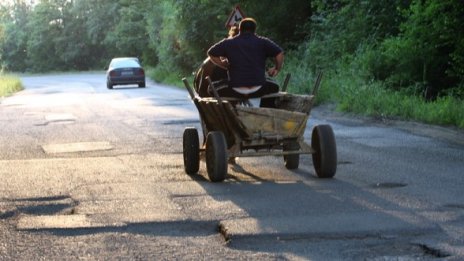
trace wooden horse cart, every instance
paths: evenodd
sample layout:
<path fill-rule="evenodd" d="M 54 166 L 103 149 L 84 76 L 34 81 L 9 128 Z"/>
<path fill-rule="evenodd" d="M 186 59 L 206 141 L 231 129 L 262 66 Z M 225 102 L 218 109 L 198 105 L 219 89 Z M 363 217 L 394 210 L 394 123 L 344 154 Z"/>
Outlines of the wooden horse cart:
<path fill-rule="evenodd" d="M 275 98 L 275 108 L 268 108 L 254 107 L 247 101 L 241 101 L 235 98 L 220 97 L 214 89 L 214 85 L 208 77 L 207 79 L 215 97 L 200 97 L 196 89 L 191 88 L 187 80 L 183 79 L 186 88 L 199 113 L 203 132 L 203 142 L 200 146 L 197 128 L 189 127 L 184 130 L 183 137 L 183 155 L 185 172 L 190 175 L 196 174 L 199 170 L 200 156 L 204 154 L 208 176 L 212 182 L 220 182 L 224 180 L 227 174 L 228 162 L 234 161 L 235 157 L 283 156 L 286 169 L 298 169 L 300 154 L 312 154 L 313 163 L 317 176 L 321 178 L 331 178 L 335 175 L 337 166 L 337 157 L 335 137 L 330 125 L 318 125 L 313 128 L 311 138 L 311 146 L 304 141 L 304 134 L 314 99 L 319 87 L 322 75 L 319 73 L 311 95 L 296 95 L 285 92 L 291 75 L 286 76 L 281 92 L 263 97 Z"/>

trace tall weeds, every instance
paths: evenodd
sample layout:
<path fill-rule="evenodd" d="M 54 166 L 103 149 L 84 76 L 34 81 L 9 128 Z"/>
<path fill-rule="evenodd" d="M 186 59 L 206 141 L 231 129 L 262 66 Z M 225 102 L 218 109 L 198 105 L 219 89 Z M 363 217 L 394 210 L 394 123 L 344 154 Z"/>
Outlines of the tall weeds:
<path fill-rule="evenodd" d="M 6 74 L 0 72 L 0 97 L 8 96 L 15 92 L 22 90 L 23 88 L 22 84 L 20 80 L 17 76 Z"/>

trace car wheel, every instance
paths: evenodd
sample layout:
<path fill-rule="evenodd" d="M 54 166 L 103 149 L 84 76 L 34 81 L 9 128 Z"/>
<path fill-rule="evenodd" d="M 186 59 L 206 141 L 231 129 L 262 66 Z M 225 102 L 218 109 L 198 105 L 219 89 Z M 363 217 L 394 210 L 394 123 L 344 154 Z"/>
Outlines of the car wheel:
<path fill-rule="evenodd" d="M 109 89 L 113 89 L 113 85 L 109 82 L 107 82 L 107 88 Z"/>
<path fill-rule="evenodd" d="M 146 83 L 144 82 L 138 84 L 139 88 L 143 88 L 146 87 Z"/>

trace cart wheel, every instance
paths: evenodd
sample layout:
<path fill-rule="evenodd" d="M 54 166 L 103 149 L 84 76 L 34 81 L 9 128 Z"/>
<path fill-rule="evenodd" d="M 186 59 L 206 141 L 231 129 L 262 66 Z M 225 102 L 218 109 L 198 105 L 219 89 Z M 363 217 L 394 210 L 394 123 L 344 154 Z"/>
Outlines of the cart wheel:
<path fill-rule="evenodd" d="M 335 175 L 337 167 L 337 158 L 336 143 L 334 134 L 332 129 L 330 125 L 318 125 L 314 127 L 312 133 L 311 146 L 316 151 L 312 155 L 314 167 L 319 178 L 331 178 Z"/>
<path fill-rule="evenodd" d="M 291 170 L 293 169 L 297 169 L 299 166 L 299 161 L 300 155 L 298 154 L 292 154 L 290 155 L 284 155 L 285 166 L 286 168 Z M 291 151 L 298 150 L 300 149 L 299 144 L 297 141 L 289 141 L 291 142 L 284 143 L 283 146 L 283 151 Z"/>
<path fill-rule="evenodd" d="M 184 168 L 186 173 L 190 175 L 198 173 L 200 161 L 199 144 L 199 139 L 197 129 L 192 127 L 184 129 L 183 138 L 183 148 Z"/>
<path fill-rule="evenodd" d="M 227 161 L 227 147 L 225 138 L 223 133 L 219 131 L 213 131 L 208 133 L 206 143 L 206 161 L 207 171 L 209 178 L 212 182 L 220 182 L 224 180 L 227 173 L 227 167 L 228 169 Z"/>

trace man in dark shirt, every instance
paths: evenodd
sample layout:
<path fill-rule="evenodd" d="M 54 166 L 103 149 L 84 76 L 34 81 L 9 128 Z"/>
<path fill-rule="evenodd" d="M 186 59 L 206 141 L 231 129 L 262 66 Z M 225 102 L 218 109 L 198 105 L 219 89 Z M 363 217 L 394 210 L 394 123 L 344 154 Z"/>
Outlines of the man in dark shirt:
<path fill-rule="evenodd" d="M 234 37 L 222 40 L 211 47 L 207 53 L 211 60 L 217 65 L 229 71 L 229 88 L 224 88 L 219 91 L 219 95 L 227 97 L 250 98 L 257 98 L 266 94 L 278 92 L 279 88 L 277 84 L 266 80 L 265 69 L 267 58 L 274 58 L 275 67 L 268 69 L 268 75 L 272 77 L 277 75 L 281 69 L 284 58 L 283 49 L 269 39 L 255 34 L 256 28 L 256 21 L 251 18 L 244 18 L 239 25 L 240 34 Z"/>

